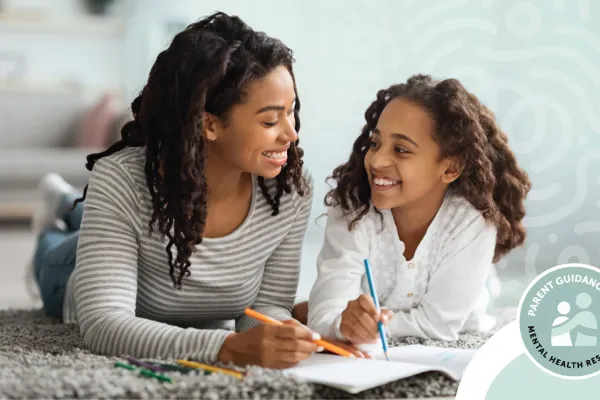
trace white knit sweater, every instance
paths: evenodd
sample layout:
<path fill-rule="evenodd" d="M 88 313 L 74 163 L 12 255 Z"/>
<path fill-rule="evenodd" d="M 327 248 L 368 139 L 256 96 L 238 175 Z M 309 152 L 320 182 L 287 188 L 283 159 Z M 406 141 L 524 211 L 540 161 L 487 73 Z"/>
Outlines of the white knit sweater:
<path fill-rule="evenodd" d="M 449 192 L 410 261 L 403 256 L 405 246 L 398 236 L 391 210 L 381 210 L 383 221 L 373 208 L 349 232 L 347 222 L 338 208 L 329 208 L 324 244 L 318 258 L 318 276 L 309 299 L 309 327 L 323 335 L 343 339 L 339 331 L 342 313 L 349 301 L 355 299 L 362 293 L 370 294 L 363 260 L 368 257 L 370 264 L 380 305 L 394 312 L 393 318 L 389 321 L 387 331 L 392 337 L 411 336 L 445 340 L 455 340 L 460 332 L 467 330 L 486 330 L 493 321 L 485 312 L 491 296 L 485 285 L 493 268 L 492 260 L 496 241 L 496 228 L 488 225 L 481 214 L 463 197 Z"/>

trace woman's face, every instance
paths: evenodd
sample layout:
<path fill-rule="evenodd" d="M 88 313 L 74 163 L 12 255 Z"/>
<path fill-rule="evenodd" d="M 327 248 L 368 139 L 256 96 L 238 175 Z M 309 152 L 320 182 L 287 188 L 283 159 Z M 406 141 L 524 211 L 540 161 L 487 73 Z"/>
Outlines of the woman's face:
<path fill-rule="evenodd" d="M 381 209 L 390 209 L 421 203 L 436 194 L 443 193 L 448 184 L 459 175 L 449 165 L 449 160 L 440 159 L 440 149 L 434 138 L 436 126 L 435 122 L 429 114 L 419 106 L 402 98 L 397 98 L 390 101 L 383 110 L 371 137 L 370 147 L 365 157 L 364 163 L 371 188 L 371 200 L 374 206 Z"/>
<path fill-rule="evenodd" d="M 294 107 L 296 97 L 294 89 L 294 82 L 291 75 L 286 67 L 279 66 L 260 80 L 249 83 L 246 89 L 247 97 L 244 103 L 232 107 L 229 113 L 227 125 L 216 119 L 205 123 L 205 133 L 211 142 L 211 150 L 224 162 L 238 168 L 244 172 L 248 172 L 267 178 L 273 178 L 277 176 L 286 162 L 289 146 L 298 139 L 295 129 Z"/>

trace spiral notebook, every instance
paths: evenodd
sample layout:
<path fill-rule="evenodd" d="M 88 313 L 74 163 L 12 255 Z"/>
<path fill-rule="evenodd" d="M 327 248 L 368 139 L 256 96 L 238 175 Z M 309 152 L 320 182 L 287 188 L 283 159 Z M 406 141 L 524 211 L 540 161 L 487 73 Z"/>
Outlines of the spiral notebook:
<path fill-rule="evenodd" d="M 438 371 L 457 381 L 461 379 L 467 366 L 477 351 L 473 349 L 461 349 L 414 345 L 389 348 L 390 361 L 386 361 L 383 353 L 372 353 L 373 359 L 353 359 L 327 354 L 316 354 L 303 361 L 296 366 L 285 371 L 286 374 L 311 382 L 337 388 L 353 394 L 428 371 Z"/>

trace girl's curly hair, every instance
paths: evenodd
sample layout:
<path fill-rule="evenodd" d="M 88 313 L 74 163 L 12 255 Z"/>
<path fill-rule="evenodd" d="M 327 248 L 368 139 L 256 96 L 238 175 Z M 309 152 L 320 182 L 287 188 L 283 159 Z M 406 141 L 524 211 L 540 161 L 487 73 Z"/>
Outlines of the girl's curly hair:
<path fill-rule="evenodd" d="M 459 160 L 462 166 L 462 174 L 449 186 L 463 195 L 476 209 L 480 210 L 487 221 L 497 227 L 497 240 L 493 262 L 499 261 L 506 253 L 525 242 L 526 232 L 521 220 L 525 217 L 524 199 L 532 186 L 527 173 L 518 166 L 515 156 L 508 146 L 507 136 L 496 123 L 494 114 L 485 106 L 456 79 L 436 81 L 428 75 L 420 75 L 411 76 L 406 83 L 394 85 L 379 91 L 375 100 L 368 108 L 365 114 L 366 123 L 354 144 L 349 161 L 336 168 L 328 179 L 336 181 L 336 187 L 328 192 L 325 199 L 326 206 L 339 206 L 346 216 L 352 213 L 353 217 L 349 224 L 350 230 L 370 209 L 370 188 L 363 160 L 369 148 L 370 137 L 384 108 L 392 99 L 401 97 L 421 106 L 435 119 L 437 127 L 434 138 L 439 145 L 442 158 L 453 157 Z"/>
<path fill-rule="evenodd" d="M 86 168 L 91 171 L 96 161 L 128 147 L 146 147 L 145 175 L 152 201 L 153 212 L 149 227 L 150 235 L 156 222 L 159 231 L 169 239 L 166 249 L 169 259 L 170 275 L 175 287 L 180 288 L 183 275 L 189 276 L 190 258 L 196 246 L 201 243 L 207 215 L 207 185 L 205 177 L 205 156 L 207 145 L 202 126 L 203 112 L 209 112 L 227 122 L 228 112 L 232 106 L 246 101 L 248 84 L 261 78 L 279 66 L 285 66 L 292 75 L 296 97 L 294 113 L 296 132 L 300 129 L 299 112 L 300 108 L 292 66 L 294 61 L 292 51 L 279 40 L 253 30 L 237 17 L 218 12 L 192 24 L 175 36 L 169 47 L 159 54 L 150 72 L 147 84 L 131 104 L 133 119 L 122 128 L 121 139 L 104 151 L 87 156 Z M 276 179 L 274 193 L 270 193 L 263 177 L 258 179 L 261 190 L 276 216 L 279 211 L 280 199 L 284 192 L 290 193 L 293 185 L 301 196 L 307 188 L 302 174 L 303 152 L 296 140 L 288 149 L 288 161 Z M 87 190 L 86 186 L 83 197 L 77 201 L 84 201 Z M 177 250 L 174 258 L 172 249 L 173 245 Z M 177 278 L 175 269 L 180 270 Z"/>

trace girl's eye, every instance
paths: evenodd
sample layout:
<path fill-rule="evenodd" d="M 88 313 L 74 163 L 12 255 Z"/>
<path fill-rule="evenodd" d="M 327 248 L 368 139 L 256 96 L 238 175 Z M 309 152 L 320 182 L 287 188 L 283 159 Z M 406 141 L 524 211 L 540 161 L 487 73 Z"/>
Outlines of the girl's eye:
<path fill-rule="evenodd" d="M 288 116 L 293 114 L 294 113 L 294 109 L 292 109 L 294 108 L 290 109 L 287 113 Z"/>
<path fill-rule="evenodd" d="M 273 121 L 275 122 L 264 122 L 263 125 L 269 128 L 274 127 L 277 123 L 277 121 Z"/>
<path fill-rule="evenodd" d="M 371 148 L 376 148 L 378 145 L 375 141 L 371 140 L 370 139 L 369 146 Z"/>
<path fill-rule="evenodd" d="M 396 147 L 395 150 L 397 153 L 406 153 L 409 152 L 405 149 L 401 147 Z"/>

